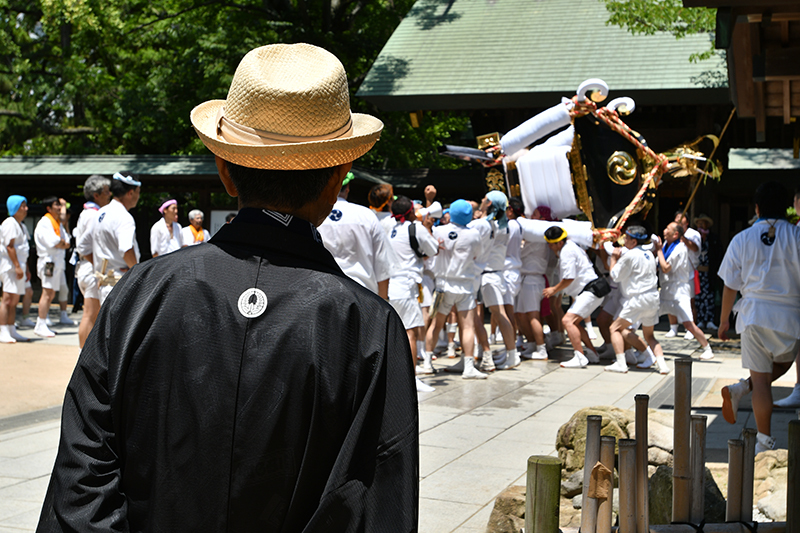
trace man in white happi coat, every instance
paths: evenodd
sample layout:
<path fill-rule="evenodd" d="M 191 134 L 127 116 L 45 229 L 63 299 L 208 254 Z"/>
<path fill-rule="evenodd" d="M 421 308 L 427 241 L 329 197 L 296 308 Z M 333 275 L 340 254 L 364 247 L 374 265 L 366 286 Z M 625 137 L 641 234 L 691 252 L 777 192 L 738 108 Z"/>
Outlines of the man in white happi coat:
<path fill-rule="evenodd" d="M 742 366 L 750 371 L 750 378 L 722 389 L 724 419 L 730 423 L 736 423 L 738 404 L 742 397 L 752 391 L 752 405 L 758 431 L 756 453 L 775 448 L 775 439 L 771 435 L 772 394 L 771 383 L 784 374 L 790 367 L 800 348 L 800 249 L 800 228 L 785 221 L 788 194 L 784 187 L 774 181 L 760 185 L 754 194 L 758 221 L 733 237 L 720 266 L 719 275 L 724 282 L 719 338 L 726 340 L 729 327 L 729 317 L 732 310 L 737 313 L 736 330 L 741 336 Z M 742 298 L 734 305 L 737 291 Z"/>
<path fill-rule="evenodd" d="M 182 229 L 180 225 L 177 221 L 179 212 L 176 199 L 168 199 L 158 209 L 163 218 L 155 222 L 151 228 L 150 236 L 151 257 L 155 257 L 175 251 L 187 245 L 183 241 Z M 206 231 L 202 229 L 202 217 L 200 223 L 201 231 Z M 203 237 L 205 240 L 205 233 Z"/>
<path fill-rule="evenodd" d="M 677 223 L 672 222 L 663 231 L 664 241 L 656 238 L 654 242 L 654 251 L 657 255 L 660 268 L 660 315 L 669 314 L 676 316 L 679 322 L 683 324 L 687 331 L 691 332 L 703 348 L 700 358 L 704 360 L 713 359 L 714 355 L 708 342 L 703 333 L 693 322 L 691 303 L 694 295 L 694 287 L 691 281 L 694 271 L 689 250 L 682 240 L 683 232 L 683 227 Z"/>
<path fill-rule="evenodd" d="M 546 360 L 548 356 L 541 317 L 541 308 L 545 284 L 545 275 L 552 252 L 546 242 L 528 239 L 524 239 L 520 255 L 521 264 L 520 268 L 521 282 L 520 290 L 515 301 L 516 322 L 529 343 L 535 344 L 535 352 L 523 350 L 521 357 L 527 359 Z M 538 208 L 533 210 L 532 219 L 542 221 L 544 218 Z M 523 212 L 518 218 L 524 218 Z M 516 224 L 522 223 L 518 219 Z"/>
<path fill-rule="evenodd" d="M 550 248 L 559 258 L 560 281 L 554 286 L 546 288 L 543 292 L 545 299 L 562 291 L 575 299 L 562 320 L 573 349 L 573 358 L 560 364 L 565 368 L 583 368 L 590 362 L 599 363 L 599 357 L 585 329 L 581 323 L 585 317 L 591 316 L 592 312 L 602 303 L 603 297 L 594 294 L 588 285 L 597 283 L 599 279 L 585 251 L 573 241 L 567 238 L 567 231 L 559 226 L 553 226 L 546 231 L 545 238 Z M 582 343 L 590 350 L 584 355 Z"/>
<path fill-rule="evenodd" d="M 116 283 L 129 268 L 138 263 L 140 258 L 139 248 L 136 239 L 136 223 L 128 211 L 137 205 L 141 189 L 141 183 L 134 174 L 124 171 L 114 174 L 110 188 L 114 196 L 113 200 L 99 211 L 92 236 L 94 269 L 100 279 L 99 286 L 99 298 L 101 306 Z"/>
<path fill-rule="evenodd" d="M 62 288 L 65 264 L 65 250 L 70 247 L 70 236 L 63 229 L 61 222 L 62 203 L 56 196 L 49 196 L 42 201 L 47 211 L 44 217 L 38 222 L 34 231 L 34 238 L 37 250 L 37 273 L 42 283 L 42 293 L 39 303 L 38 316 L 34 332 L 37 336 L 48 337 L 54 337 L 55 333 L 48 328 L 46 321 L 50 305 L 55 296 L 55 292 Z"/>
<path fill-rule="evenodd" d="M 87 200 L 79 217 L 74 233 L 76 241 L 75 253 L 78 260 L 75 272 L 79 288 L 84 297 L 84 310 L 78 330 L 79 347 L 83 348 L 86 338 L 93 328 L 100 308 L 100 292 L 93 264 L 93 233 L 96 220 L 100 210 L 111 202 L 111 194 L 110 190 L 111 180 L 100 175 L 94 175 L 87 178 L 83 189 L 84 195 Z"/>
<path fill-rule="evenodd" d="M 28 231 L 23 222 L 28 212 L 27 199 L 20 195 L 10 195 L 6 203 L 9 215 L 0 226 L 0 283 L 2 283 L 3 293 L 0 303 L 0 343 L 26 342 L 31 340 L 17 333 L 15 323 L 16 308 L 21 295 L 25 295 L 26 283 L 30 278 L 30 272 L 27 266 L 30 244 Z"/>
<path fill-rule="evenodd" d="M 208 242 L 210 238 L 210 234 L 207 230 L 203 228 L 204 214 L 200 209 L 193 209 L 188 214 L 190 224 L 181 230 L 183 246 L 192 246 Z"/>
<path fill-rule="evenodd" d="M 394 275 L 390 278 L 388 291 L 389 302 L 401 318 L 407 334 L 412 356 L 412 362 L 418 374 L 434 374 L 431 359 L 424 347 L 424 340 L 418 337 L 418 333 L 425 324 L 421 307 L 423 258 L 436 256 L 439 244 L 430 231 L 434 220 L 429 218 L 424 224 L 417 221 L 412 201 L 408 197 L 400 196 L 392 204 L 392 219 L 396 222 L 389 234 L 390 242 L 398 261 Z M 416 378 L 417 391 L 428 392 L 435 390 Z M 421 345 L 424 362 L 421 367 L 416 367 L 417 356 Z"/>
<path fill-rule="evenodd" d="M 396 260 L 387 235 L 374 214 L 370 209 L 347 201 L 352 173 L 348 173 L 337 200 L 330 214 L 318 228 L 323 240 L 324 247 L 331 253 L 343 272 L 349 277 L 383 298 L 388 299 L 389 279 L 394 272 Z"/>
<path fill-rule="evenodd" d="M 644 250 L 642 246 L 650 243 L 650 236 L 644 227 L 636 225 L 627 227 L 624 239 L 624 247 L 615 248 L 609 257 L 610 277 L 617 285 L 621 295 L 622 308 L 610 327 L 611 339 L 616 358 L 615 362 L 603 369 L 607 371 L 626 373 L 628 369 L 625 356 L 625 341 L 646 354 L 646 360 L 641 364 L 641 368 L 648 368 L 656 362 L 660 373 L 665 374 L 669 372 L 661 347 L 654 335 L 654 327 L 658 322 L 659 294 L 657 284 L 657 261 L 651 252 Z M 646 344 L 629 328 L 633 324 L 641 323 Z"/>
<path fill-rule="evenodd" d="M 477 230 L 467 227 L 473 216 L 473 207 L 465 200 L 459 199 L 450 205 L 450 223 L 433 228 L 433 235 L 440 243 L 440 250 L 435 262 L 434 269 L 436 284 L 436 299 L 432 311 L 434 315 L 432 324 L 426 335 L 426 350 L 431 358 L 439 334 L 451 309 L 455 306 L 462 348 L 462 361 L 453 366 L 462 369 L 462 379 L 486 379 L 487 375 L 474 367 L 475 314 L 476 301 L 475 294 L 476 285 L 479 274 L 476 270 L 475 261 L 482 248 L 481 237 Z"/>
<path fill-rule="evenodd" d="M 694 305 L 694 283 L 695 270 L 699 264 L 702 244 L 702 236 L 698 231 L 690 227 L 688 217 L 681 211 L 676 211 L 674 218 L 674 222 L 682 227 L 684 233 L 680 239 L 687 249 L 690 263 L 692 267 L 692 271 L 690 277 L 690 281 L 692 292 L 692 299 L 691 304 Z M 679 323 L 675 315 L 669 313 L 670 330 L 666 333 L 665 337 L 669 338 L 677 335 Z M 693 338 L 692 331 L 686 330 L 685 339 L 689 339 Z"/>
<path fill-rule="evenodd" d="M 376 185 L 369 190 L 368 199 L 369 207 L 378 219 L 382 228 L 386 231 L 388 235 L 394 226 L 394 221 L 392 217 L 392 206 L 393 202 L 396 198 L 393 191 L 393 187 L 389 184 L 384 183 Z"/>

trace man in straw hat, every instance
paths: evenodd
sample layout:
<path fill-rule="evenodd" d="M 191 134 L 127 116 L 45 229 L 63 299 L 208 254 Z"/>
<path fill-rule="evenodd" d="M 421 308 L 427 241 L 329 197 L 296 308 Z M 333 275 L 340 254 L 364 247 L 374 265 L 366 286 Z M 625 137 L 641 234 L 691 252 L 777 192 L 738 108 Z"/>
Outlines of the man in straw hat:
<path fill-rule="evenodd" d="M 38 531 L 182 530 L 213 531 L 416 531 L 418 511 L 418 422 L 413 370 L 402 322 L 389 304 L 344 275 L 321 242 L 315 227 L 328 215 L 353 160 L 367 152 L 378 139 L 383 124 L 374 117 L 350 113 L 347 79 L 341 63 L 331 53 L 308 44 L 263 46 L 246 54 L 236 71 L 226 100 L 204 102 L 192 111 L 191 120 L 202 140 L 215 155 L 220 177 L 228 193 L 239 198 L 240 213 L 206 244 L 135 266 L 116 284 L 79 359 L 65 399 L 60 446 Z"/>

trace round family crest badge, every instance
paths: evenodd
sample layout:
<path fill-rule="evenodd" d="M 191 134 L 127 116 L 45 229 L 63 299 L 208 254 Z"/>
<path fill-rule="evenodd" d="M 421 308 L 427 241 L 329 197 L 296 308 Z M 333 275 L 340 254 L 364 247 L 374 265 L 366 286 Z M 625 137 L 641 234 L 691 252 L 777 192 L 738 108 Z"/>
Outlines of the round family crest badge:
<path fill-rule="evenodd" d="M 241 314 L 247 318 L 254 318 L 263 314 L 267 307 L 268 302 L 266 294 L 258 288 L 251 288 L 244 291 L 240 296 L 238 300 L 238 308 Z"/>
<path fill-rule="evenodd" d="M 333 221 L 338 221 L 342 219 L 343 214 L 340 210 L 336 209 L 333 209 L 330 214 L 328 218 L 329 218 Z"/>

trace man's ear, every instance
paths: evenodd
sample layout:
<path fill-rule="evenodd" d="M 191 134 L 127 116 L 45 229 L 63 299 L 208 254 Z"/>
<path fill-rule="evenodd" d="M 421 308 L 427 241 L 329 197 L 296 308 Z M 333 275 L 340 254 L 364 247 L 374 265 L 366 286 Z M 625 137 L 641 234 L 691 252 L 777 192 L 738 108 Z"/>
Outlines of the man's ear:
<path fill-rule="evenodd" d="M 335 204 L 338 198 L 342 185 L 343 181 L 352 167 L 352 161 L 335 167 L 332 175 L 322 194 L 326 202 L 331 206 Z"/>
<path fill-rule="evenodd" d="M 215 161 L 219 176 L 228 194 L 232 197 L 238 197 L 239 194 L 237 189 L 230 177 L 227 166 L 226 161 L 215 154 Z"/>

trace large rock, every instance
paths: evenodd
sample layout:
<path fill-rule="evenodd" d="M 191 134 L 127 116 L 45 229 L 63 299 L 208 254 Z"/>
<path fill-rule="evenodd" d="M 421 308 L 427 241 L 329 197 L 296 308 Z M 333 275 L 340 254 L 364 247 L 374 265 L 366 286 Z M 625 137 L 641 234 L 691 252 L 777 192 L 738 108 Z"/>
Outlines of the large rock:
<path fill-rule="evenodd" d="M 668 466 L 659 466 L 649 481 L 649 517 L 651 525 L 670 524 L 672 520 L 672 468 Z M 721 523 L 725 521 L 725 501 L 709 469 L 705 468 L 705 492 L 704 496 L 705 518 L 706 523 Z"/>
<path fill-rule="evenodd" d="M 782 449 L 762 452 L 756 456 L 754 468 L 754 499 L 760 512 L 768 518 L 777 521 L 784 521 L 786 517 L 786 493 L 788 470 L 788 450 Z"/>
<path fill-rule="evenodd" d="M 667 426 L 657 421 L 652 419 L 653 415 L 658 411 L 651 410 L 649 414 L 648 423 L 648 448 L 657 447 L 669 453 L 673 452 L 673 429 L 672 425 Z M 629 425 L 626 429 L 631 439 L 635 439 L 635 422 Z"/>
<path fill-rule="evenodd" d="M 584 470 L 580 469 L 572 473 L 567 479 L 562 481 L 561 488 L 561 495 L 566 498 L 571 498 L 582 493 Z"/>
<path fill-rule="evenodd" d="M 603 419 L 601 425 L 601 435 L 614 437 L 618 440 L 624 438 L 629 438 L 626 427 L 634 420 L 632 411 L 609 406 L 596 406 L 582 409 L 576 412 L 567 423 L 560 428 L 557 437 L 556 446 L 560 460 L 564 466 L 563 475 L 568 476 L 573 472 L 584 468 L 584 461 L 586 438 L 586 417 L 590 415 L 600 415 Z"/>
<path fill-rule="evenodd" d="M 518 533 L 525 526 L 524 521 L 526 490 L 526 486 L 511 486 L 501 493 L 496 500 L 486 529 L 487 533 Z"/>

